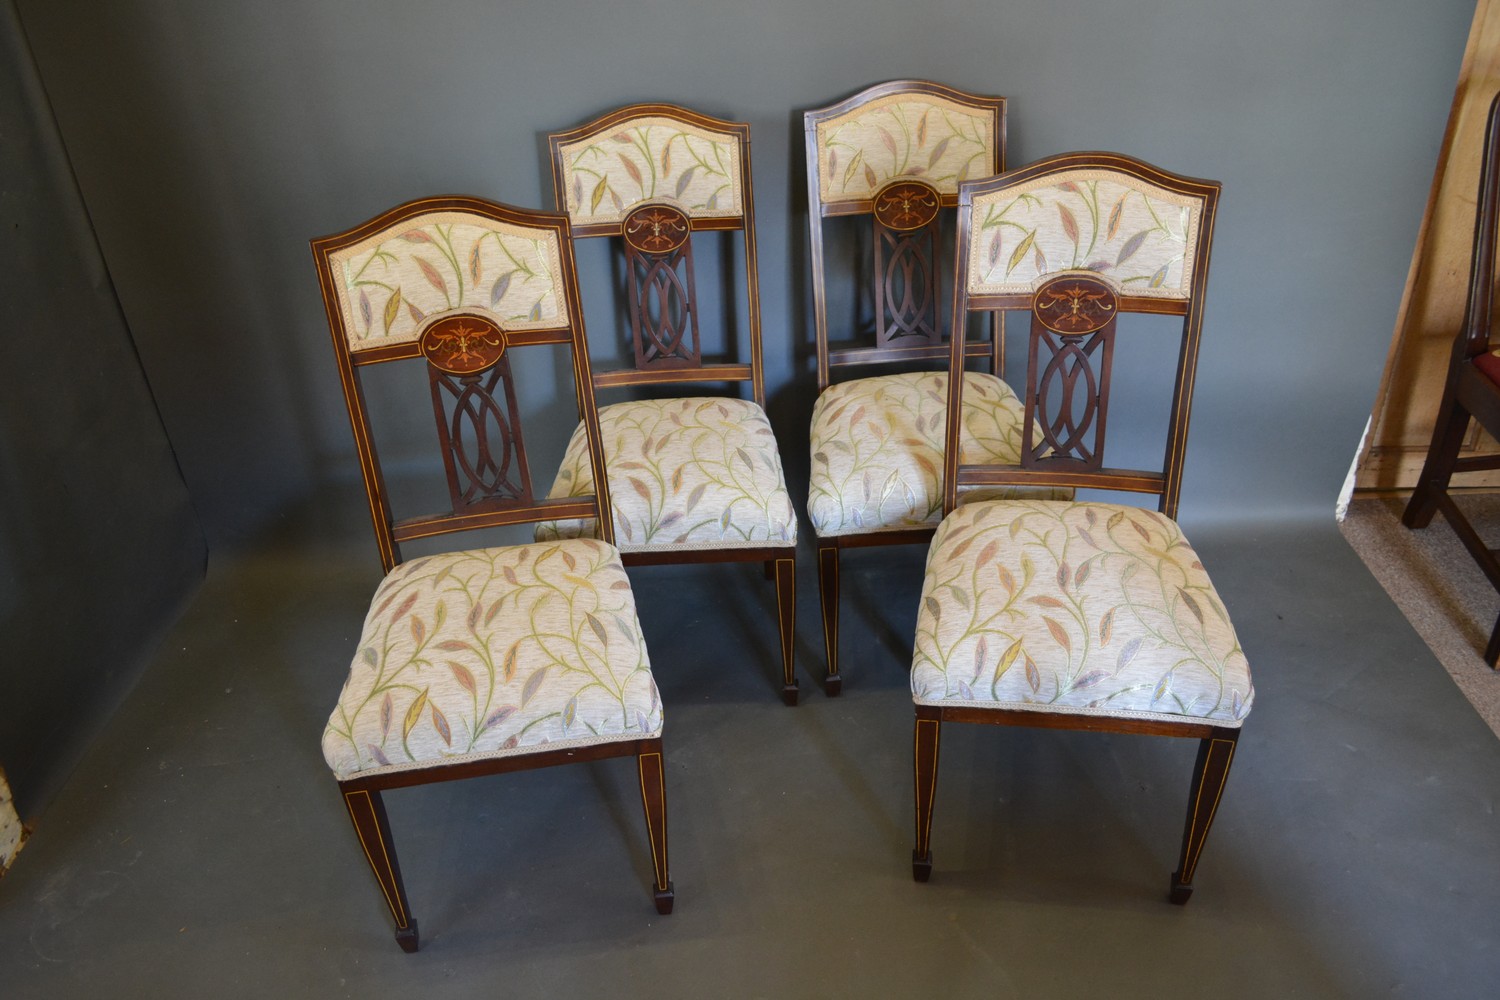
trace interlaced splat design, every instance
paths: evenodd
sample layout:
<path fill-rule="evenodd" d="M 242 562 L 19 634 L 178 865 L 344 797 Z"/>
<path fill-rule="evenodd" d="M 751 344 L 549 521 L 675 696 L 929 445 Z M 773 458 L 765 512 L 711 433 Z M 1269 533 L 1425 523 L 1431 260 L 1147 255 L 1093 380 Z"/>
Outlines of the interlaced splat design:
<path fill-rule="evenodd" d="M 636 367 L 700 367 L 701 361 L 689 220 L 673 206 L 650 203 L 635 210 L 624 221 L 622 229 L 627 255 L 629 303 Z"/>
<path fill-rule="evenodd" d="M 940 202 L 937 191 L 924 183 L 907 180 L 885 186 L 872 199 L 875 235 L 875 288 L 878 309 L 877 342 L 882 347 L 893 343 L 922 346 L 938 343 L 937 319 L 936 220 Z"/>
<path fill-rule="evenodd" d="M 1091 471 L 1101 468 L 1118 297 L 1110 286 L 1099 279 L 1077 272 L 1056 276 L 1043 283 L 1034 294 L 1030 344 L 1022 467 L 1045 465 Z M 1036 440 L 1036 429 L 1041 430 L 1041 440 Z"/>
<path fill-rule="evenodd" d="M 533 504 L 533 497 L 520 426 L 514 385 L 504 332 L 481 316 L 460 313 L 437 321 L 423 332 L 419 346 L 427 359 L 433 406 L 454 510 Z M 503 397 L 497 397 L 497 389 L 503 389 Z"/>

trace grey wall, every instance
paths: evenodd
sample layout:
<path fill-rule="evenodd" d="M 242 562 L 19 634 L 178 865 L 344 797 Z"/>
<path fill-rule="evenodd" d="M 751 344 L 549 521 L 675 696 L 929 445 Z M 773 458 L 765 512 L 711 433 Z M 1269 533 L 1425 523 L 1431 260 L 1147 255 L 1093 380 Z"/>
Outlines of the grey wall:
<path fill-rule="evenodd" d="M 12 7 L 0 2 L 0 355 L 0 754 L 23 817 L 33 818 L 138 674 L 150 649 L 202 577 L 207 549 L 123 321 Z"/>
<path fill-rule="evenodd" d="M 349 442 L 306 242 L 417 195 L 461 191 L 534 206 L 551 203 L 541 136 L 626 102 L 665 98 L 753 124 L 770 406 L 786 453 L 800 457 L 811 403 L 805 218 L 799 113 L 881 79 L 915 75 L 1012 98 L 1011 163 L 1079 147 L 1113 149 L 1224 184 L 1183 516 L 1327 517 L 1370 407 L 1432 172 L 1473 7 L 1471 0 L 1139 0 L 927 0 L 807 0 L 498 3 L 293 0 L 242 2 L 21 0 L 19 5 L 186 480 L 215 541 L 242 539 L 323 474 L 353 474 Z"/>

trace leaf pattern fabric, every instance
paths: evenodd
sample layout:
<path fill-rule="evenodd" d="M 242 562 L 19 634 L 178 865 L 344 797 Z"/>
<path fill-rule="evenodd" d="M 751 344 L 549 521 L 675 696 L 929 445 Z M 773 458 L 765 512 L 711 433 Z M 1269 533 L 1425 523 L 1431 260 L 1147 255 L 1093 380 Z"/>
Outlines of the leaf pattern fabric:
<path fill-rule="evenodd" d="M 942 518 L 942 474 L 948 376 L 946 372 L 912 372 L 841 382 L 824 391 L 815 404 L 811 428 L 812 457 L 808 506 L 809 518 L 820 537 L 935 526 Z M 971 372 L 964 377 L 961 462 L 1017 464 L 1021 453 L 1024 406 L 1007 384 L 991 374 Z M 1053 498 L 1071 498 L 1071 491 L 1049 488 L 1007 487 L 963 488 L 964 501 L 1022 496 Z"/>
<path fill-rule="evenodd" d="M 638 623 L 633 595 L 616 549 L 601 542 L 588 540 L 454 552 L 413 561 L 393 568 L 376 591 L 347 681 L 322 737 L 325 758 L 338 779 L 653 736 L 662 730 L 662 709 Z"/>
<path fill-rule="evenodd" d="M 555 231 L 510 225 L 465 212 L 433 212 L 403 222 L 332 255 L 333 273 L 342 277 L 338 300 L 351 350 L 359 350 L 413 341 L 429 318 L 452 310 L 476 310 L 491 316 L 504 330 L 553 329 L 568 324 L 567 307 L 556 281 L 560 272 L 559 249 Z"/>
<path fill-rule="evenodd" d="M 996 143 L 993 115 L 932 94 L 900 94 L 874 100 L 847 114 L 822 121 L 816 126 L 820 195 L 825 204 L 868 200 L 877 190 L 896 178 L 918 178 L 945 194 L 955 194 L 960 180 L 989 176 Z"/>
<path fill-rule="evenodd" d="M 620 222 L 633 206 L 648 201 L 669 200 L 693 218 L 735 217 L 743 214 L 738 138 L 662 117 L 641 117 L 623 123 L 605 133 L 560 146 L 565 207 L 574 226 Z"/>
<path fill-rule="evenodd" d="M 1187 298 L 1195 254 L 1201 199 L 1171 192 L 1121 172 L 1082 169 L 1057 173 L 973 198 L 968 284 L 970 294 L 1027 293 L 1038 278 L 1060 270 L 1083 269 L 1106 275 L 1128 295 L 1181 299 Z"/>
<path fill-rule="evenodd" d="M 1157 512 L 1105 503 L 1012 500 L 965 504 L 943 520 L 929 548 L 910 681 L 915 702 L 928 705 L 963 703 L 984 707 L 1176 721 L 1207 721 L 1219 726 L 1239 727 L 1255 699 L 1248 665 L 1226 611 L 1198 557 L 1174 521 Z"/>
<path fill-rule="evenodd" d="M 695 397 L 618 403 L 600 408 L 599 415 L 617 544 L 622 551 L 731 548 L 754 544 L 795 546 L 796 519 L 786 487 L 775 438 L 764 412 L 755 402 L 723 397 Z M 549 496 L 553 498 L 589 495 L 595 492 L 582 425 L 574 433 Z M 598 525 L 590 521 L 542 522 L 535 531 L 538 540 L 595 536 Z"/>

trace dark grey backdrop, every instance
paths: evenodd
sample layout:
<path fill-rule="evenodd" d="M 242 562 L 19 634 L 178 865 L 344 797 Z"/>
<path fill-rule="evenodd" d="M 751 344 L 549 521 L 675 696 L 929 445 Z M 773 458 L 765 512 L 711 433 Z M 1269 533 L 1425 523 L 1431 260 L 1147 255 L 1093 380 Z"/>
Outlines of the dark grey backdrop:
<path fill-rule="evenodd" d="M 882 79 L 911 75 L 1011 97 L 1011 164 L 1078 147 L 1112 149 L 1224 183 L 1183 503 L 1184 519 L 1328 517 L 1373 398 L 1474 8 L 1467 0 L 1142 0 L 757 1 L 654 0 L 644 3 L 340 0 L 15 0 L 140 357 L 211 546 L 244 544 L 322 479 L 356 472 L 306 241 L 416 196 L 459 191 L 527 205 L 551 204 L 542 136 L 629 101 L 667 99 L 752 123 L 770 409 L 791 468 L 801 468 L 812 392 L 800 112 Z M 13 449 L 1 545 L 15 549 L 42 531 L 63 538 L 5 581 L 27 603 L 7 612 L 3 703 L 14 704 L 16 679 L 34 668 L 11 641 L 43 643 L 84 616 L 109 612 L 138 638 L 171 619 L 170 585 L 140 605 L 130 588 L 151 564 L 175 580 L 191 562 L 191 513 L 170 474 L 118 317 L 113 317 L 83 240 L 58 291 L 36 291 L 54 271 L 43 256 L 17 272 L 6 332 L 7 388 L 18 370 L 35 373 L 67 398 L 96 401 L 60 368 L 78 323 L 103 332 L 89 371 L 130 414 L 92 417 L 94 454 L 114 478 L 77 486 L 64 507 L 49 507 L 60 472 L 39 408 L 6 397 L 3 446 Z M 44 189 L 45 163 L 8 164 L 32 222 L 81 227 L 80 216 Z M 25 701 L 54 699 L 87 680 L 53 668 L 20 690 Z M 42 737 L 30 723 L 0 746 L 0 763 Z M 83 514 L 110 504 L 109 532 Z M 29 607 L 71 610 L 26 624 Z M 102 423 L 121 439 L 100 452 Z"/>

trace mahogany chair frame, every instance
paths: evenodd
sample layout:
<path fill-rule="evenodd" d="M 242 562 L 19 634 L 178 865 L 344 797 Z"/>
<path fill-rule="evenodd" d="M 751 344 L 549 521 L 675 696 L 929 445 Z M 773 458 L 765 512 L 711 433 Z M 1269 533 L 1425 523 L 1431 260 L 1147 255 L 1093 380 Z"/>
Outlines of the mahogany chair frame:
<path fill-rule="evenodd" d="M 936 251 L 940 211 L 913 232 L 886 224 L 885 213 L 877 211 L 877 197 L 830 201 L 823 191 L 818 144 L 819 125 L 855 112 L 877 100 L 900 95 L 932 95 L 990 114 L 995 145 L 978 176 L 997 174 L 1005 170 L 1007 98 L 970 93 L 927 80 L 899 79 L 872 85 L 832 105 L 804 112 L 804 119 L 818 388 L 819 395 L 831 385 L 833 370 L 870 365 L 913 364 L 944 361 L 949 353 L 943 336 L 938 277 L 942 258 Z M 829 339 L 827 271 L 823 220 L 849 216 L 870 216 L 874 247 L 873 289 L 875 301 L 874 346 L 834 348 Z M 826 658 L 825 693 L 837 697 L 842 687 L 838 650 L 841 553 L 844 549 L 927 543 L 936 529 L 927 527 L 816 537 L 820 606 Z M 921 258 L 930 297 L 930 312 L 922 307 L 920 317 L 892 317 L 895 295 L 907 300 L 908 284 L 894 294 L 888 279 L 889 262 L 905 254 Z M 967 358 L 987 358 L 995 375 L 1004 371 L 1003 319 L 992 316 L 988 342 L 963 341 Z M 916 177 L 910 178 L 937 197 L 939 209 L 953 210 L 958 204 L 958 192 L 936 191 Z M 917 325 L 926 335 L 890 337 L 892 325 Z M 881 189 L 888 192 L 903 181 L 899 178 Z M 925 237 L 926 246 L 913 241 Z"/>
<path fill-rule="evenodd" d="M 1401 519 L 1408 528 L 1418 529 L 1428 526 L 1437 510 L 1441 512 L 1491 584 L 1500 591 L 1500 550 L 1489 548 L 1449 493 L 1454 473 L 1500 469 L 1500 455 L 1459 457 L 1472 420 L 1493 435 L 1500 435 L 1500 386 L 1475 363 L 1489 353 L 1496 266 L 1497 207 L 1500 203 L 1500 95 L 1496 96 L 1489 109 L 1480 176 L 1470 278 L 1463 324 L 1455 337 L 1433 437 L 1420 477 Z M 1500 619 L 1498 617 L 1482 656 L 1494 668 L 1500 661 Z"/>
<path fill-rule="evenodd" d="M 737 150 L 742 210 L 732 215 L 699 216 L 664 198 L 636 203 L 623 219 L 605 223 L 575 223 L 572 228 L 573 239 L 619 237 L 625 258 L 634 366 L 593 373 L 593 389 L 712 383 L 749 384 L 753 401 L 764 411 L 765 403 L 758 265 L 748 124 L 712 117 L 671 103 L 638 103 L 614 110 L 571 129 L 549 134 L 556 209 L 567 213 L 564 147 L 595 136 L 610 134 L 633 120 L 660 117 L 733 138 Z M 745 262 L 745 289 L 748 317 L 748 362 L 705 362 L 698 340 L 698 309 L 692 267 L 692 234 L 702 232 L 741 232 Z M 794 666 L 796 546 L 750 545 L 736 547 L 621 552 L 626 566 L 685 563 L 762 562 L 776 589 L 779 646 L 783 674 L 782 699 L 787 706 L 796 706 L 799 692 Z M 661 304 L 663 313 L 680 306 L 689 329 L 673 331 L 687 342 L 684 354 L 652 351 L 652 303 Z M 660 224 L 682 230 L 658 252 L 648 237 L 638 238 L 631 225 L 644 219 L 648 227 L 652 211 L 665 216 Z M 686 279 L 663 278 L 679 264 L 686 264 Z M 591 393 L 589 406 L 597 424 L 597 409 Z M 653 293 L 652 276 L 660 279 Z"/>
<path fill-rule="evenodd" d="M 1102 489 L 1157 495 L 1159 512 L 1174 520 L 1178 508 L 1216 210 L 1221 184 L 1169 173 L 1136 159 L 1115 153 L 1083 152 L 1053 156 L 998 177 L 963 183 L 959 192 L 954 318 L 974 313 L 1024 309 L 1032 314 L 1028 371 L 1025 395 L 1027 442 L 1018 466 L 959 465 L 958 438 L 965 354 L 957 337 L 950 343 L 947 441 L 945 449 L 944 513 L 951 513 L 958 504 L 958 491 L 962 486 L 1039 485 Z M 1049 276 L 1035 291 L 1022 294 L 970 294 L 970 239 L 974 198 L 1022 185 L 1034 179 L 1080 169 L 1119 171 L 1175 193 L 1201 200 L 1196 247 L 1186 300 L 1117 294 L 1115 311 L 1183 317 L 1165 452 L 1161 471 L 1109 468 L 1102 463 L 1115 323 L 1113 317 L 1091 333 L 1104 349 L 1089 355 L 1085 336 L 1062 337 L 1040 319 L 1042 292 L 1057 280 Z M 913 877 L 927 882 L 932 869 L 931 830 L 941 728 L 945 721 L 1178 737 L 1199 740 L 1179 861 L 1169 884 L 1169 900 L 1182 905 L 1191 897 L 1198 860 L 1218 806 L 1237 745 L 1240 729 L 1201 722 L 1180 722 L 950 705 L 916 705 L 914 738 L 916 841 L 912 856 Z M 1072 340 L 1072 357 L 1085 366 L 1099 365 L 1093 379 L 1067 379 L 1055 412 L 1045 404 L 1049 367 L 1039 353 L 1045 347 L 1065 346 Z M 1096 397 L 1083 403 L 1079 425 L 1093 423 L 1094 447 L 1080 451 L 1055 431 L 1048 412 L 1074 413 L 1075 393 L 1098 388 Z M 1059 272 L 1090 291 L 1099 289 L 1114 295 L 1113 286 L 1082 270 Z M 1032 444 L 1032 428 L 1039 426 L 1047 440 Z"/>
<path fill-rule="evenodd" d="M 409 201 L 349 230 L 310 241 L 382 565 L 387 574 L 402 561 L 400 542 L 419 538 L 568 517 L 597 517 L 602 542 L 614 544 L 584 328 L 567 215 L 521 209 L 472 197 L 448 196 Z M 511 225 L 553 232 L 561 265 L 559 284 L 568 317 L 550 329 L 510 330 L 481 311 L 458 308 L 426 319 L 416 340 L 353 350 L 338 292 L 333 254 L 391 228 L 434 212 L 460 212 Z M 666 808 L 662 738 L 654 737 L 361 776 L 339 781 L 339 787 L 360 843 L 392 915 L 397 943 L 409 954 L 419 948 L 418 928 L 402 878 L 381 793 L 392 789 L 616 757 L 636 757 L 653 863 L 655 904 L 659 913 L 670 913 L 675 899 L 667 862 Z M 360 374 L 366 366 L 425 358 L 453 507 L 449 512 L 396 520 L 381 467 Z M 560 500 L 538 499 L 529 475 L 508 364 L 508 351 L 537 345 L 566 345 L 570 351 L 577 406 L 587 429 L 589 453 L 599 488 L 594 496 Z M 423 341 L 435 328 L 453 321 L 472 324 L 498 336 L 502 352 L 466 372 L 480 405 L 499 405 L 491 392 L 502 365 L 513 442 L 522 481 L 517 490 L 497 490 L 474 501 L 455 476 L 455 460 L 464 463 L 462 443 L 452 440 L 443 407 L 445 371 L 423 350 Z M 482 468 L 489 449 L 480 443 L 478 460 L 468 464 Z M 482 376 L 491 376 L 488 388 L 478 384 Z"/>

